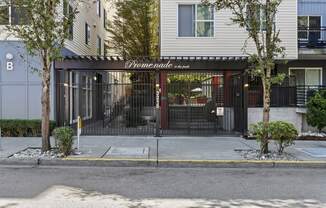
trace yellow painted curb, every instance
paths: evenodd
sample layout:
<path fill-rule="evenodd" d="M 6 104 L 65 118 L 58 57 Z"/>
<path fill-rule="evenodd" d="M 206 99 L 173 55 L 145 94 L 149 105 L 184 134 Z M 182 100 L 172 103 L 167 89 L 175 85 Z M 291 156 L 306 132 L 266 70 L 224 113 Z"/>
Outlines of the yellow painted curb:
<path fill-rule="evenodd" d="M 283 164 L 326 164 L 326 161 L 293 161 L 273 160 L 265 160 L 267 161 L 259 160 L 170 160 L 162 159 L 164 160 L 149 159 L 145 159 L 125 158 L 102 158 L 82 157 L 77 158 L 71 157 L 67 157 L 69 158 L 65 158 L 62 160 L 69 161 L 121 161 L 142 162 L 150 162 L 171 163 L 183 163 L 181 162 L 192 163 L 216 164 L 239 163 L 244 164 L 244 163 L 265 164 L 276 164 L 274 163 Z"/>

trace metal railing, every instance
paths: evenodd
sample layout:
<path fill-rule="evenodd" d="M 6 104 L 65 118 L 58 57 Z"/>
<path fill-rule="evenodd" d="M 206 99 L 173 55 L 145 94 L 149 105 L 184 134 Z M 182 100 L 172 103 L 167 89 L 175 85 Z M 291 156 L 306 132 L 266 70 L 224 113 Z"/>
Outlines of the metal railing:
<path fill-rule="evenodd" d="M 305 107 L 310 97 L 320 90 L 326 90 L 326 86 L 299 85 L 301 86 L 273 86 L 271 94 L 271 107 Z M 248 94 L 248 107 L 263 107 L 263 91 L 262 86 L 250 86 Z"/>
<path fill-rule="evenodd" d="M 298 44 L 299 48 L 326 48 L 326 27 L 315 28 L 309 27 L 299 27 L 298 30 Z"/>

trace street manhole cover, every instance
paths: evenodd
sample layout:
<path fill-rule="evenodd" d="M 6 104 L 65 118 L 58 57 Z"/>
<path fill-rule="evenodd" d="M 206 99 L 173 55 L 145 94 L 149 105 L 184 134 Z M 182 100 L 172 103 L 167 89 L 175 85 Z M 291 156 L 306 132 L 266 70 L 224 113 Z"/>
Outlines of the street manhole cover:
<path fill-rule="evenodd" d="M 326 157 L 326 148 L 302 148 L 301 151 L 302 151 L 309 155 L 313 157 L 319 158 L 322 157 Z"/>
<path fill-rule="evenodd" d="M 116 158 L 137 158 L 148 159 L 149 157 L 149 147 L 111 147 L 105 156 L 105 157 Z"/>

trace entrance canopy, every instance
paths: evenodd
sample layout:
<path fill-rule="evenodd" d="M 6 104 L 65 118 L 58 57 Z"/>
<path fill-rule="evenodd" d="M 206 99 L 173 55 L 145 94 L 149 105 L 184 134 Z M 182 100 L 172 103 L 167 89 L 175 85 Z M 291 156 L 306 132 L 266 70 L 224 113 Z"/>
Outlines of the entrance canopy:
<path fill-rule="evenodd" d="M 225 56 L 221 57 L 211 56 L 163 56 L 159 58 L 154 58 L 146 57 L 126 59 L 120 57 L 88 56 L 68 56 L 63 59 L 55 62 L 55 69 L 60 70 L 106 70 L 129 71 L 190 71 L 213 71 L 225 70 L 232 71 L 241 71 L 247 68 L 248 64 L 248 57 L 242 56 Z"/>

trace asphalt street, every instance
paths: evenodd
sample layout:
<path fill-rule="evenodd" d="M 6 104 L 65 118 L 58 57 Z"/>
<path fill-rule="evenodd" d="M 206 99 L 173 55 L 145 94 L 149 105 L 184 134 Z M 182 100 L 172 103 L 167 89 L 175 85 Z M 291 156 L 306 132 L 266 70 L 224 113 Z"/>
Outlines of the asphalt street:
<path fill-rule="evenodd" d="M 75 199 L 81 205 L 76 207 L 88 207 L 95 206 L 102 201 L 118 203 L 114 207 L 169 207 L 174 203 L 184 207 L 242 207 L 239 205 L 254 203 L 245 207 L 326 207 L 326 169 L 207 169 L 201 169 L 133 168 L 54 167 L 0 167 L 0 207 L 28 207 L 28 203 L 32 207 L 43 207 L 42 196 L 46 201 L 47 207 L 52 207 L 51 198 L 55 204 L 69 199 L 72 205 Z M 75 207 L 61 202 L 58 207 Z M 32 204 L 36 200 L 39 204 Z M 103 207 L 112 207 L 108 205 Z"/>

